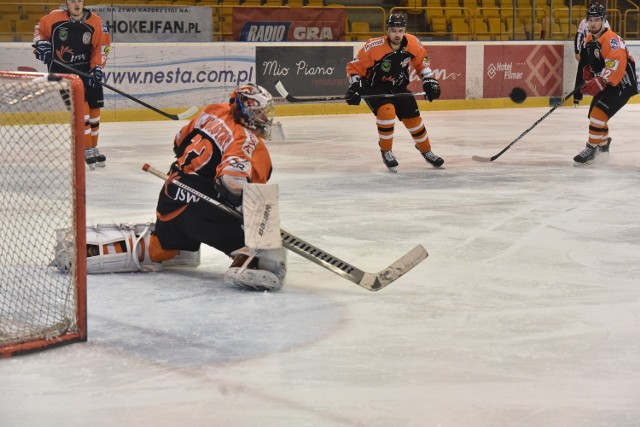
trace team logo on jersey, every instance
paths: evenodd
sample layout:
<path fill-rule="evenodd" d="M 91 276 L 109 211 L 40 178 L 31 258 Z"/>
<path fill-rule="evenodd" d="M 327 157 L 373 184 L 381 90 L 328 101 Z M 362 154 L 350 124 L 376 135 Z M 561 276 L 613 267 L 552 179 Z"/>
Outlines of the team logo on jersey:
<path fill-rule="evenodd" d="M 64 42 L 65 41 L 67 40 L 68 36 L 68 31 L 64 28 L 60 30 L 59 35 L 60 40 Z"/>
<path fill-rule="evenodd" d="M 381 64 L 381 70 L 384 72 L 389 72 L 391 69 L 391 62 L 387 60 L 383 60 Z"/>
<path fill-rule="evenodd" d="M 83 32 L 82 40 L 83 44 L 88 45 L 91 43 L 91 33 L 89 32 L 85 32 L 84 34 Z"/>
<path fill-rule="evenodd" d="M 616 50 L 620 47 L 619 44 L 618 40 L 616 38 L 612 38 L 610 42 L 611 48 L 612 50 Z"/>

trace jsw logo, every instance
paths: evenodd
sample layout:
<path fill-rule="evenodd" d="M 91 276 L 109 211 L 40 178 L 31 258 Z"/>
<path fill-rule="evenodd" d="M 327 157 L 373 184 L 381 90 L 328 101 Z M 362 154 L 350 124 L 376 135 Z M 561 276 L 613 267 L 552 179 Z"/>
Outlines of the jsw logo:
<path fill-rule="evenodd" d="M 200 201 L 200 198 L 188 192 L 187 192 L 180 188 L 177 188 L 176 194 L 174 198 L 174 200 L 188 203 L 195 203 Z"/>

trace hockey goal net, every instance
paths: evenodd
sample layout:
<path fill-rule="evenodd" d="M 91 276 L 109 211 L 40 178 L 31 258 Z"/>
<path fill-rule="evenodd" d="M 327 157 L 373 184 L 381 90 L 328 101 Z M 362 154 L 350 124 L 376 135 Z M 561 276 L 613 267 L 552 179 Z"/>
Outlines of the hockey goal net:
<path fill-rule="evenodd" d="M 84 92 L 81 80 L 76 76 L 0 71 L 0 358 L 38 350 L 61 344 L 86 340 L 86 251 L 76 249 L 85 247 L 84 162 L 84 116 L 83 112 Z M 51 266 L 58 229 L 71 229 L 74 234 L 71 267 L 68 273 L 61 273 Z"/>

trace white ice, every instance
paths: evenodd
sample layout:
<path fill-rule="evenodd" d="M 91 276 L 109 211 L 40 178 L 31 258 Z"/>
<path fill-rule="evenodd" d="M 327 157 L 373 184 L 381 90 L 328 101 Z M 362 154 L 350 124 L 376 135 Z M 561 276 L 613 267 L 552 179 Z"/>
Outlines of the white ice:
<path fill-rule="evenodd" d="M 400 163 L 398 174 L 389 173 L 381 163 L 373 115 L 280 117 L 286 140 L 269 142 L 275 168 L 272 181 L 279 184 L 283 228 L 367 271 L 377 272 L 417 244 L 425 245 L 431 256 L 414 270 L 379 292 L 370 292 L 291 253 L 286 287 L 279 293 L 253 293 L 230 288 L 221 281 L 229 260 L 209 247 L 203 251 L 203 264 L 195 270 L 89 276 L 89 342 L 0 361 L 0 426 L 268 426 L 587 427 L 640 425 L 640 246 L 640 104 L 627 105 L 610 123 L 612 142 L 609 161 L 584 168 L 573 167 L 572 157 L 585 146 L 588 122 L 586 106 L 559 108 L 493 163 L 475 163 L 470 157 L 495 155 L 546 113 L 550 108 L 423 112 L 435 152 L 446 159 L 447 170 L 434 170 L 419 156 L 402 124 L 397 124 L 394 151 Z M 161 180 L 140 170 L 144 162 L 165 170 L 172 160 L 172 138 L 183 122 L 103 123 L 100 147 L 108 158 L 105 170 L 87 171 L 88 223 L 152 221 Z"/>

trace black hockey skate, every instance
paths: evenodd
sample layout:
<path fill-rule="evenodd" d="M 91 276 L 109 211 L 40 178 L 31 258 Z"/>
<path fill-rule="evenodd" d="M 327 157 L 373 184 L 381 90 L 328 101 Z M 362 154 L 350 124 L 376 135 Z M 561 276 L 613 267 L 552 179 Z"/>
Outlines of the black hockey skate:
<path fill-rule="evenodd" d="M 381 154 L 382 156 L 383 162 L 388 169 L 396 174 L 398 165 L 399 165 L 395 156 L 391 150 L 387 151 L 381 150 Z"/>
<path fill-rule="evenodd" d="M 429 164 L 436 168 L 440 168 L 443 169 L 445 168 L 444 163 L 444 159 L 436 155 L 430 150 L 426 152 L 421 152 L 421 154 Z"/>
<path fill-rule="evenodd" d="M 97 148 L 89 148 L 85 150 L 85 162 L 91 170 L 95 170 L 96 166 L 99 167 L 106 167 L 106 156 L 102 155 Z"/>
<path fill-rule="evenodd" d="M 598 149 L 600 153 L 607 153 L 608 155 L 609 151 L 610 145 L 612 141 L 612 138 L 609 137 L 606 143 L 602 143 L 598 145 Z"/>
<path fill-rule="evenodd" d="M 573 158 L 575 166 L 580 166 L 587 165 L 591 164 L 594 160 L 596 156 L 598 150 L 598 146 L 590 143 L 587 143 L 584 149 L 577 155 Z"/>

